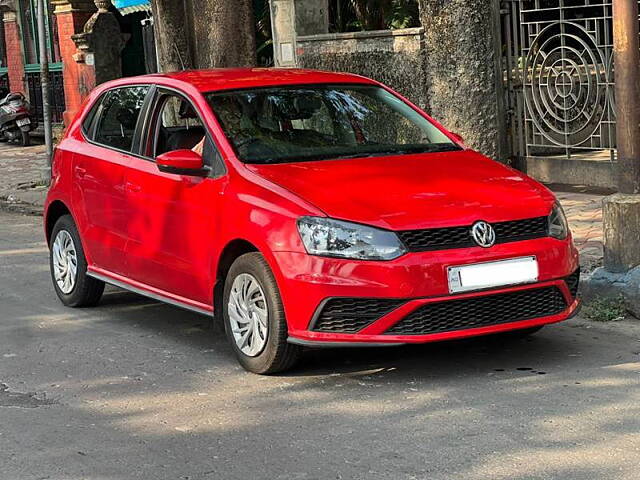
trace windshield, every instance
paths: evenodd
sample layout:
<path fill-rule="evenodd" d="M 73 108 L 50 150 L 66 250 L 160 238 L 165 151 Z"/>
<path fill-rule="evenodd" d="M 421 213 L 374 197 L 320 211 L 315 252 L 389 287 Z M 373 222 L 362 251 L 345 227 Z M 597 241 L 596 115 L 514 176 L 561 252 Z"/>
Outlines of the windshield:
<path fill-rule="evenodd" d="M 302 161 L 458 150 L 457 146 L 441 131 L 420 114 L 393 94 L 377 85 L 345 85 L 291 86 L 210 93 L 207 98 L 227 137 L 234 147 L 239 158 L 246 163 L 278 163 Z"/>

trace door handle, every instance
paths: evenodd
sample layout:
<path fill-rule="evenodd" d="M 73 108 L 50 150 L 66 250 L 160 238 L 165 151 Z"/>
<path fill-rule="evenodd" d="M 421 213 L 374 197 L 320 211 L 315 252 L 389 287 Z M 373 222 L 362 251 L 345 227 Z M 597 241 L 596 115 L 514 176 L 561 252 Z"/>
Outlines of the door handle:
<path fill-rule="evenodd" d="M 125 187 L 125 191 L 131 193 L 137 193 L 141 191 L 141 186 L 130 182 L 126 182 Z"/>

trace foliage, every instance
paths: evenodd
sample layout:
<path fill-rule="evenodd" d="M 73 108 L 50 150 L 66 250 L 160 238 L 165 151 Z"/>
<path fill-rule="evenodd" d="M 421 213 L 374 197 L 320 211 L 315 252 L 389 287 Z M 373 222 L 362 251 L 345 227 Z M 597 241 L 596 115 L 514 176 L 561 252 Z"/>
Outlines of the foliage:
<path fill-rule="evenodd" d="M 393 7 L 393 0 L 349 0 L 357 19 L 363 30 L 381 30 L 386 28 L 387 24 L 387 20 L 391 15 Z"/>
<path fill-rule="evenodd" d="M 274 65 L 274 59 L 271 22 L 269 0 L 253 0 L 255 19 L 256 51 L 258 65 L 266 67 Z"/>
<path fill-rule="evenodd" d="M 623 295 L 619 295 L 615 297 L 598 297 L 584 305 L 582 312 L 583 315 L 587 318 L 594 321 L 605 322 L 624 319 L 627 312 L 626 304 Z"/>
<path fill-rule="evenodd" d="M 420 26 L 419 9 L 418 4 L 416 0 L 395 0 L 392 5 L 392 9 L 389 27 L 393 29 L 410 28 Z"/>
<path fill-rule="evenodd" d="M 420 26 L 418 0 L 332 0 L 330 4 L 330 11 L 332 30 L 338 32 L 366 30 L 379 30 L 415 27 Z"/>

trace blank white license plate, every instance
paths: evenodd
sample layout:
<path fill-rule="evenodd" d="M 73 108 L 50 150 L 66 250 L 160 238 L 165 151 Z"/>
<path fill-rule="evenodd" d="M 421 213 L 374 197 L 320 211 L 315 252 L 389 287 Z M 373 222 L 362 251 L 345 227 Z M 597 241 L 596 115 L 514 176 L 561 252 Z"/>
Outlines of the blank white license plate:
<path fill-rule="evenodd" d="M 505 286 L 537 282 L 539 273 L 537 259 L 533 256 L 469 265 L 448 267 L 448 281 L 450 293 L 456 293 Z"/>
<path fill-rule="evenodd" d="M 18 127 L 31 124 L 31 120 L 28 118 L 24 118 L 22 119 L 15 120 Z"/>

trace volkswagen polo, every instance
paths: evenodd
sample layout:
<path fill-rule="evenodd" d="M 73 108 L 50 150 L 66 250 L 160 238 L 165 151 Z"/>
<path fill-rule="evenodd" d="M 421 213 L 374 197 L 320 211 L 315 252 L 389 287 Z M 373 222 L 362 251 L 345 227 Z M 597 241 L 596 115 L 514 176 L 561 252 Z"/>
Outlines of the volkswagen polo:
<path fill-rule="evenodd" d="M 53 287 L 64 305 L 75 307 L 97 305 L 107 283 L 221 320 L 240 364 L 249 371 L 264 374 L 291 368 L 303 347 L 392 345 L 429 342 L 511 331 L 527 333 L 569 317 L 577 311 L 578 257 L 561 207 L 548 189 L 517 171 L 477 153 L 406 99 L 378 82 L 355 75 L 290 69 L 234 69 L 184 72 L 123 79 L 104 84 L 93 91 L 54 152 L 52 181 L 44 212 Z"/>

